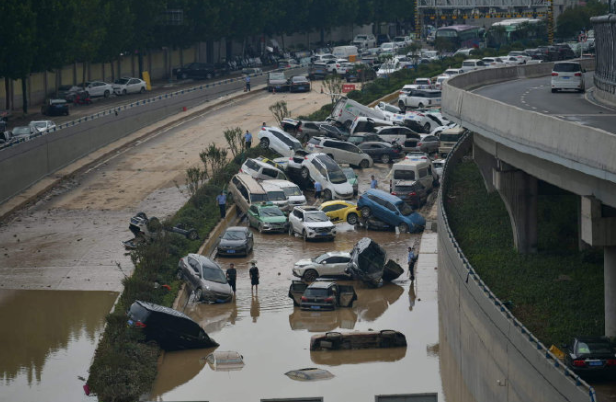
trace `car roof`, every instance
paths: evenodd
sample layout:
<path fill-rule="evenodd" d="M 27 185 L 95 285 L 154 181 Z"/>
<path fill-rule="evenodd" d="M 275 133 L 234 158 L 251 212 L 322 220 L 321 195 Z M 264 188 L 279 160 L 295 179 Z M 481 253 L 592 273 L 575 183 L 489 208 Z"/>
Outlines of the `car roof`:
<path fill-rule="evenodd" d="M 225 233 L 227 231 L 240 231 L 247 232 L 250 230 L 246 227 L 242 226 L 232 226 L 225 229 Z"/>
<path fill-rule="evenodd" d="M 326 282 L 316 281 L 307 287 L 309 288 L 313 288 L 326 289 L 334 285 L 336 283 L 328 281 Z"/>
<path fill-rule="evenodd" d="M 390 194 L 384 191 L 377 189 L 367 189 L 364 194 L 368 194 L 373 195 L 386 201 L 390 202 L 394 204 L 399 203 L 401 200 L 397 197 Z"/>
<path fill-rule="evenodd" d="M 274 185 L 280 188 L 287 187 L 298 187 L 298 185 L 292 182 L 287 180 L 277 179 L 267 179 L 269 180 L 265 180 L 261 183 L 265 183 Z"/>
<path fill-rule="evenodd" d="M 376 144 L 380 145 L 384 145 L 387 147 L 392 147 L 392 144 L 389 143 L 384 141 L 367 141 L 369 142 L 364 142 L 359 145 L 372 145 Z"/>
<path fill-rule="evenodd" d="M 332 200 L 330 201 L 326 201 L 322 203 L 321 204 L 319 208 L 321 209 L 325 206 L 333 205 L 337 205 L 342 204 L 352 206 L 356 206 L 356 205 L 348 201 L 342 200 Z"/>

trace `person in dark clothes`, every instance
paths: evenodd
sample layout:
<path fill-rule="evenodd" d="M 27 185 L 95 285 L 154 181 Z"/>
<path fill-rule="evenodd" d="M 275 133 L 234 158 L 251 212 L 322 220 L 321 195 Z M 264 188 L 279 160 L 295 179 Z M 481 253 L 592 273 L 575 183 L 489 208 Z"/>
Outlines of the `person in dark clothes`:
<path fill-rule="evenodd" d="M 257 266 L 256 265 L 256 261 L 252 260 L 254 261 L 251 261 L 252 266 L 249 270 L 249 274 L 251 281 L 251 292 L 253 292 L 256 286 L 256 293 L 258 293 L 259 277 L 259 270 Z"/>
<path fill-rule="evenodd" d="M 219 195 L 216 197 L 216 201 L 218 205 L 220 210 L 220 214 L 221 218 L 225 218 L 226 214 L 226 196 L 222 190 Z"/>
<path fill-rule="evenodd" d="M 231 263 L 229 269 L 227 269 L 226 273 L 226 277 L 229 284 L 232 288 L 234 295 L 236 292 L 236 284 L 237 272 L 235 268 L 233 263 Z"/>
<path fill-rule="evenodd" d="M 411 280 L 412 282 L 415 278 L 414 273 L 414 266 L 417 259 L 416 255 L 415 255 L 412 247 L 408 247 L 408 263 L 409 273 Z"/>

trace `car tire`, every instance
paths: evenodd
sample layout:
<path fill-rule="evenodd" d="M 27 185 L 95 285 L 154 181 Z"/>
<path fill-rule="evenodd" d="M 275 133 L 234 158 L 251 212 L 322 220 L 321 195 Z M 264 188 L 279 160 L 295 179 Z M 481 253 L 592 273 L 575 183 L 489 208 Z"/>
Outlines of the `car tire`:
<path fill-rule="evenodd" d="M 355 225 L 357 224 L 359 219 L 357 214 L 353 213 L 349 213 L 347 216 L 347 223 L 349 223 L 351 225 Z"/>
<path fill-rule="evenodd" d="M 423 127 L 423 128 L 426 133 L 430 133 L 431 126 L 430 123 L 426 123 Z"/>
<path fill-rule="evenodd" d="M 308 236 L 306 230 L 303 230 L 302 235 L 303 239 L 305 242 L 308 241 Z"/>
<path fill-rule="evenodd" d="M 371 211 L 369 207 L 365 206 L 361 208 L 361 211 L 362 217 L 366 218 L 370 217 L 371 213 Z"/>
<path fill-rule="evenodd" d="M 409 226 L 405 223 L 401 223 L 398 227 L 400 233 L 409 233 Z"/>
<path fill-rule="evenodd" d="M 179 280 L 183 280 L 183 276 L 182 271 L 179 267 L 176 272 L 176 278 Z"/>
<path fill-rule="evenodd" d="M 302 276 L 302 281 L 306 282 L 307 283 L 311 283 L 315 281 L 319 276 L 316 270 L 312 269 L 308 269 Z"/>
<path fill-rule="evenodd" d="M 192 229 L 187 232 L 186 237 L 189 240 L 193 241 L 197 239 L 198 239 L 198 234 L 197 230 L 193 229 Z"/>
<path fill-rule="evenodd" d="M 331 190 L 327 189 L 323 191 L 323 197 L 324 201 L 328 201 L 332 200 L 332 194 Z"/>
<path fill-rule="evenodd" d="M 145 87 L 141 87 L 140 91 L 138 92 L 141 94 L 145 93 L 146 92 L 146 88 Z"/>
<path fill-rule="evenodd" d="M 309 180 L 310 179 L 310 175 L 309 171 L 306 167 L 302 167 L 300 172 L 301 178 L 305 180 Z"/>
<path fill-rule="evenodd" d="M 202 300 L 203 292 L 202 288 L 197 288 L 194 293 L 195 299 L 195 301 L 200 302 Z"/>
<path fill-rule="evenodd" d="M 290 236 L 294 236 L 294 232 L 293 227 L 290 223 L 288 226 L 288 233 Z"/>
<path fill-rule="evenodd" d="M 260 144 L 261 148 L 266 149 L 268 149 L 269 148 L 270 142 L 268 138 L 263 138 L 260 140 Z"/>
<path fill-rule="evenodd" d="M 104 92 L 104 98 L 109 98 L 110 96 L 110 92 L 111 91 L 107 90 Z"/>
<path fill-rule="evenodd" d="M 389 155 L 385 154 L 383 154 L 382 156 L 381 154 L 380 161 L 383 163 L 388 164 L 390 162 L 390 158 Z"/>
<path fill-rule="evenodd" d="M 417 108 L 422 109 L 424 108 L 424 104 L 423 103 L 419 103 L 417 107 Z"/>
<path fill-rule="evenodd" d="M 125 89 L 122 90 L 122 95 L 127 95 L 127 90 Z"/>
<path fill-rule="evenodd" d="M 370 162 L 366 159 L 365 159 L 360 162 L 359 167 L 363 169 L 368 168 L 370 166 Z"/>

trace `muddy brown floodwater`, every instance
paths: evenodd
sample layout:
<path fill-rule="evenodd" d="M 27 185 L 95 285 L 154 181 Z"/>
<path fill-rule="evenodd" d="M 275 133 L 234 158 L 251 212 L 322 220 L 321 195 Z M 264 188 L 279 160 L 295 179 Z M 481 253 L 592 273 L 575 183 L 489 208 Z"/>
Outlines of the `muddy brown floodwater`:
<path fill-rule="evenodd" d="M 193 400 L 224 401 L 257 401 L 263 398 L 324 397 L 326 401 L 373 401 L 376 394 L 438 392 L 440 401 L 444 401 L 439 372 L 438 341 L 437 272 L 434 268 L 417 272 L 417 279 L 412 285 L 407 275 L 405 262 L 407 246 L 419 241 L 420 235 L 370 231 L 340 223 L 335 242 L 305 242 L 300 238 L 282 234 L 260 234 L 255 230 L 255 251 L 246 258 L 216 258 L 225 270 L 232 261 L 238 270 L 237 298 L 232 303 L 215 305 L 199 304 L 186 297 L 182 303 L 183 311 L 196 320 L 221 345 L 216 349 L 210 349 L 165 353 L 150 399 L 162 401 Z M 361 282 L 352 282 L 359 298 L 352 307 L 329 312 L 300 311 L 288 297 L 289 285 L 294 278 L 291 272 L 294 262 L 304 258 L 311 258 L 332 250 L 349 251 L 358 240 L 367 235 L 387 249 L 388 257 L 398 261 L 406 269 L 402 277 L 377 289 L 366 288 Z M 312 335 L 329 331 L 379 330 L 394 329 L 406 334 L 408 348 L 325 352 L 309 352 L 309 342 Z M 238 351 L 244 358 L 245 366 L 239 371 L 213 371 L 205 361 L 205 356 L 214 351 Z M 289 371 L 309 367 L 328 369 L 335 377 L 329 380 L 310 382 L 294 381 L 283 374 Z M 258 293 L 252 294 L 248 272 L 249 262 L 256 258 L 261 278 Z M 388 171 L 385 165 L 378 165 L 361 173 L 360 193 L 367 187 L 371 173 L 382 179 Z"/>

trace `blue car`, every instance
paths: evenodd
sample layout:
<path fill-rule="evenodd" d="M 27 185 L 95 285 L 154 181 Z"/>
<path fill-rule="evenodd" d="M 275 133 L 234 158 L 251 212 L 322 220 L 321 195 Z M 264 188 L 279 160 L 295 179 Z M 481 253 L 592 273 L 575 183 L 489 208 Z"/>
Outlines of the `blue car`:
<path fill-rule="evenodd" d="M 411 232 L 410 233 L 423 231 L 426 223 L 425 218 L 417 212 L 413 212 L 412 208 L 399 198 L 388 193 L 377 189 L 369 189 L 359 197 L 357 205 L 361 212 L 364 218 L 374 217 L 388 224 L 398 227 L 401 233 Z"/>

